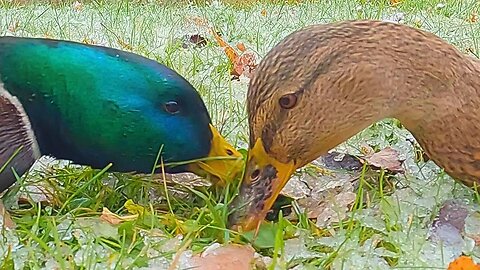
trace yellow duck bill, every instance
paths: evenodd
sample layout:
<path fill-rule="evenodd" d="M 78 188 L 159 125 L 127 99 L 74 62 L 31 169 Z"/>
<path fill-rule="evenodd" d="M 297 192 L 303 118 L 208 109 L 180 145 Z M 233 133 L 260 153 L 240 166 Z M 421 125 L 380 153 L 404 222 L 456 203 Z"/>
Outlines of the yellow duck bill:
<path fill-rule="evenodd" d="M 188 165 L 188 169 L 192 172 L 204 177 L 210 176 L 210 180 L 216 184 L 222 186 L 231 181 L 243 170 L 243 163 L 242 154 L 233 147 L 225 140 L 214 126 L 210 124 L 210 128 L 212 133 L 211 147 L 208 155 L 206 159 L 199 160 Z"/>

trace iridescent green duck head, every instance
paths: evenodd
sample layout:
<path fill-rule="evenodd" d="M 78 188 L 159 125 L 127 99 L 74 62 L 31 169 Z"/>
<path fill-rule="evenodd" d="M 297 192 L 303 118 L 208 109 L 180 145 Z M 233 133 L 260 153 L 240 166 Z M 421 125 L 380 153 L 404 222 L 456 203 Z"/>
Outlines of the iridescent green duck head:
<path fill-rule="evenodd" d="M 157 62 L 135 54 L 110 48 L 63 41 L 44 39 L 0 37 L 0 113 L 3 117 L 0 122 L 0 167 L 21 145 L 25 148 L 9 163 L 23 170 L 42 154 L 100 168 L 111 162 L 113 171 L 148 173 L 152 171 L 159 152 L 166 172 L 174 173 L 190 171 L 202 176 L 211 175 L 214 182 L 223 183 L 231 179 L 242 169 L 241 155 L 222 137 L 212 124 L 206 108 L 200 96 L 190 83 L 174 71 Z M 11 170 L 5 170 L 0 176 L 0 189 L 4 189 L 12 183 L 5 179 L 11 176 Z M 198 160 L 191 163 L 184 163 L 190 160 Z"/>

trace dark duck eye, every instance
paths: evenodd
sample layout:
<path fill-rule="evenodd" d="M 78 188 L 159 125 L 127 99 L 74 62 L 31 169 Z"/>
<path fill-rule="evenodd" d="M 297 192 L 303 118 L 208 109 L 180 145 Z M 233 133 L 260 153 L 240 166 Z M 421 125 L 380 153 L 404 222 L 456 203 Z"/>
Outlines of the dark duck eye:
<path fill-rule="evenodd" d="M 286 94 L 279 99 L 279 103 L 281 107 L 285 109 L 289 109 L 293 108 L 296 104 L 297 102 L 297 98 L 295 94 Z"/>
<path fill-rule="evenodd" d="M 176 101 L 169 101 L 164 104 L 165 110 L 167 112 L 171 114 L 175 114 L 179 112 L 180 108 L 180 107 Z"/>

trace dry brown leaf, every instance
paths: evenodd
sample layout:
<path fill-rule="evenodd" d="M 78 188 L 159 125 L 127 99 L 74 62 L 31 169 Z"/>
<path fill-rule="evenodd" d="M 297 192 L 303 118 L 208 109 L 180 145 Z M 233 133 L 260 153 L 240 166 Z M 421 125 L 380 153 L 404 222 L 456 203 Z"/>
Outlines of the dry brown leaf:
<path fill-rule="evenodd" d="M 49 32 L 45 32 L 47 33 L 44 33 L 44 38 L 49 39 L 54 39 L 55 37 L 51 34 Z"/>
<path fill-rule="evenodd" d="M 83 43 L 91 45 L 95 45 L 97 43 L 92 39 L 88 39 L 90 38 L 86 37 L 82 40 L 82 44 Z"/>
<path fill-rule="evenodd" d="M 455 243 L 459 243 L 463 242 L 462 237 L 464 230 L 465 225 L 465 221 L 468 215 L 468 211 L 465 204 L 460 201 L 452 200 L 447 200 L 439 211 L 438 216 L 434 220 L 431 225 L 429 229 L 429 235 L 428 239 L 436 243 L 442 243 L 450 245 L 455 245 Z"/>
<path fill-rule="evenodd" d="M 81 3 L 82 2 L 76 1 L 72 4 L 72 8 L 76 11 L 81 11 L 83 8 L 83 4 Z"/>
<path fill-rule="evenodd" d="M 191 269 L 202 270 L 221 270 L 225 269 L 234 270 L 251 270 L 255 261 L 254 255 L 256 251 L 250 246 L 246 246 L 231 244 L 224 246 L 217 245 L 207 248 L 202 254 L 193 256 L 188 258 L 188 262 L 184 262 L 185 264 L 190 266 Z"/>
<path fill-rule="evenodd" d="M 110 223 L 111 224 L 116 225 L 126 221 L 129 221 L 134 220 L 138 218 L 138 214 L 124 216 L 120 216 L 116 214 L 111 212 L 108 208 L 104 207 L 102 213 L 102 214 L 100 217 L 101 219 Z"/>
<path fill-rule="evenodd" d="M 239 57 L 237 59 L 234 63 L 233 71 L 231 73 L 232 75 L 237 76 L 244 75 L 249 78 L 251 78 L 256 67 L 256 58 L 254 54 L 250 52 L 246 52 Z"/>
<path fill-rule="evenodd" d="M 209 29 L 220 47 L 224 48 L 226 54 L 231 63 L 233 63 L 233 67 L 230 74 L 237 78 L 243 74 L 250 79 L 253 74 L 253 72 L 256 67 L 256 59 L 255 55 L 251 52 L 246 52 L 246 49 L 243 43 L 236 44 L 238 49 L 244 54 L 240 55 L 235 51 L 236 50 L 220 37 L 220 35 L 211 28 Z"/>
<path fill-rule="evenodd" d="M 196 16 L 190 16 L 192 17 L 188 17 L 187 20 L 191 22 L 197 26 L 206 26 L 208 25 L 208 21 L 204 18 Z"/>
<path fill-rule="evenodd" d="M 238 53 L 235 51 L 233 47 L 232 47 L 226 42 L 223 39 L 213 28 L 210 28 L 212 34 L 219 45 L 220 47 L 224 48 L 225 52 L 226 53 L 229 60 L 233 63 L 235 62 L 238 57 Z"/>
<path fill-rule="evenodd" d="M 43 182 L 33 183 L 24 186 L 24 188 L 21 188 L 19 192 L 18 201 L 20 203 L 41 203 L 47 205 L 54 205 L 58 202 L 55 196 L 53 188 L 49 185 Z"/>
<path fill-rule="evenodd" d="M 240 42 L 241 43 L 237 43 L 236 47 L 242 52 L 245 52 L 246 50 L 246 48 L 244 44 Z"/>
<path fill-rule="evenodd" d="M 474 23 L 478 21 L 478 14 L 474 12 L 474 13 L 471 14 L 468 21 L 472 23 Z"/>
<path fill-rule="evenodd" d="M 466 256 L 460 256 L 460 257 L 456 259 L 450 263 L 447 270 L 480 270 L 480 265 L 476 264 L 475 263 L 470 257 Z"/>
<path fill-rule="evenodd" d="M 370 156 L 374 154 L 375 152 L 373 148 L 366 144 L 362 144 L 360 148 L 360 152 L 364 155 L 366 156 Z"/>
<path fill-rule="evenodd" d="M 453 227 L 460 231 L 464 230 L 465 223 L 465 219 L 466 219 L 468 215 L 468 211 L 465 204 L 460 201 L 452 200 L 446 200 L 442 206 L 437 216 L 432 223 L 433 226 L 436 226 L 444 224 L 448 224 Z"/>
<path fill-rule="evenodd" d="M 133 50 L 133 46 L 129 44 L 123 40 L 122 39 L 118 39 L 117 42 L 122 48 L 123 49 L 129 50 Z"/>
<path fill-rule="evenodd" d="M 0 199 L 0 215 L 3 220 L 3 226 L 7 228 L 12 229 L 16 227 L 16 225 L 11 218 L 9 213 L 6 210 L 4 206 L 2 201 Z"/>
<path fill-rule="evenodd" d="M 343 153 L 334 151 L 332 151 L 318 158 L 317 160 L 321 161 L 321 162 L 327 170 L 335 170 L 339 169 L 351 171 L 357 171 L 362 169 L 363 164 L 358 157 L 347 153 Z"/>
<path fill-rule="evenodd" d="M 390 0 L 390 4 L 393 6 L 398 5 L 400 3 L 401 3 L 402 0 Z"/>
<path fill-rule="evenodd" d="M 393 172 L 401 173 L 405 172 L 402 166 L 403 161 L 399 159 L 399 153 L 392 148 L 388 147 L 379 151 L 369 156 L 366 156 L 365 159 L 370 165 L 381 168 L 386 169 Z"/>
<path fill-rule="evenodd" d="M 262 9 L 261 14 L 261 15 L 265 17 L 267 15 L 267 11 L 264 9 Z"/>
<path fill-rule="evenodd" d="M 15 23 L 12 23 L 8 28 L 9 31 L 12 32 L 17 32 L 15 31 L 19 30 L 20 26 L 19 21 L 15 21 Z"/>

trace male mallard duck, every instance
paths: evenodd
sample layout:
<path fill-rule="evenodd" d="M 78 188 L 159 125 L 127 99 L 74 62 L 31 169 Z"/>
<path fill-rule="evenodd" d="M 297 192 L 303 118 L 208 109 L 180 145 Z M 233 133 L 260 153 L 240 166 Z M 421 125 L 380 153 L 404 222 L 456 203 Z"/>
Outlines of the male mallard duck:
<path fill-rule="evenodd" d="M 414 136 L 432 160 L 445 169 L 448 174 L 468 185 L 480 181 L 480 62 L 462 53 L 435 35 L 403 25 L 377 21 L 348 21 L 337 23 L 311 26 L 291 34 L 270 51 L 261 62 L 249 86 L 247 94 L 250 131 L 250 144 L 247 167 L 239 195 L 233 205 L 235 211 L 230 217 L 229 223 L 238 229 L 249 230 L 256 227 L 263 218 L 294 171 L 312 161 L 373 123 L 385 118 L 398 118 Z"/>
<path fill-rule="evenodd" d="M 151 173 L 160 150 L 164 164 L 211 157 L 217 159 L 198 161 L 193 163 L 166 167 L 166 172 L 174 173 L 189 171 L 203 176 L 207 174 L 223 183 L 241 170 L 241 154 L 228 144 L 211 123 L 211 119 L 201 98 L 192 85 L 174 71 L 154 61 L 135 54 L 111 48 L 58 40 L 9 37 L 0 37 L 0 170 L 8 161 L 8 165 L 0 174 L 0 191 L 6 190 L 14 181 L 12 166 L 20 176 L 42 155 L 48 155 L 101 169 L 111 162 L 113 171 Z M 226 160 L 218 157 L 231 158 Z"/>

